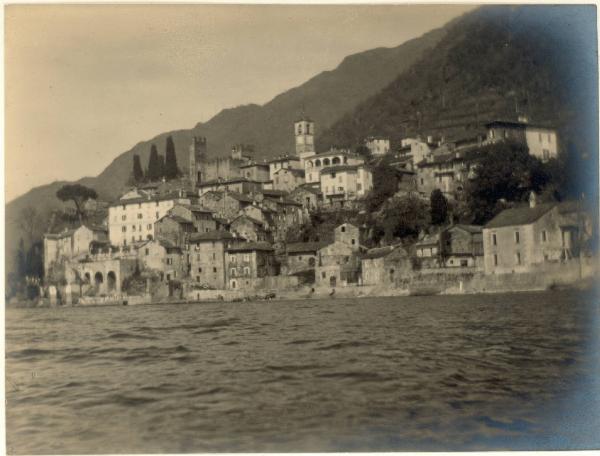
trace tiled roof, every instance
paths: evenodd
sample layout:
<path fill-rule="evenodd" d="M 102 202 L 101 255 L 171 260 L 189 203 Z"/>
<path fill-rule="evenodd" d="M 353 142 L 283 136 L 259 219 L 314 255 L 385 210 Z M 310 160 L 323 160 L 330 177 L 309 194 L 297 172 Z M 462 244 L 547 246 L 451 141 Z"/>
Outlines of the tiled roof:
<path fill-rule="evenodd" d="M 324 242 L 301 242 L 297 243 L 291 243 L 286 245 L 286 250 L 287 254 L 294 253 L 315 252 L 329 244 L 330 243 Z"/>
<path fill-rule="evenodd" d="M 351 171 L 355 171 L 360 167 L 364 167 L 364 165 L 334 165 L 336 166 L 325 167 L 320 170 L 320 174 L 335 172 Z"/>
<path fill-rule="evenodd" d="M 269 165 L 266 163 L 250 163 L 243 165 L 239 166 L 239 168 L 243 168 L 258 167 L 269 168 Z"/>
<path fill-rule="evenodd" d="M 276 171 L 272 174 L 278 174 L 283 171 L 285 172 L 289 172 L 291 174 L 296 175 L 301 177 L 305 177 L 305 171 L 291 168 L 281 168 Z"/>
<path fill-rule="evenodd" d="M 458 228 L 463 229 L 463 230 L 473 234 L 481 233 L 483 228 L 482 226 L 478 225 L 477 225 L 456 224 L 446 229 L 448 230 L 454 228 Z"/>
<path fill-rule="evenodd" d="M 178 203 L 177 206 L 181 206 L 191 211 L 191 212 L 202 213 L 212 213 L 214 212 L 202 206 L 197 205 L 193 205 L 181 203 Z"/>
<path fill-rule="evenodd" d="M 377 248 L 370 249 L 360 257 L 363 259 L 373 259 L 382 258 L 386 256 L 391 253 L 398 248 L 402 246 L 399 245 L 392 245 L 394 246 L 389 246 Z"/>
<path fill-rule="evenodd" d="M 501 212 L 489 222 L 485 226 L 485 228 L 498 228 L 508 226 L 517 226 L 530 224 L 536 221 L 543 215 L 555 207 L 556 203 L 541 203 L 532 208 L 528 205 L 507 209 Z"/>
<path fill-rule="evenodd" d="M 192 233 L 189 237 L 189 243 L 198 243 L 208 241 L 223 241 L 237 239 L 234 235 L 227 231 L 218 230 L 214 230 L 206 233 Z"/>
<path fill-rule="evenodd" d="M 281 162 L 293 160 L 291 161 L 300 161 L 300 158 L 294 155 L 283 155 L 285 156 L 276 157 L 268 161 L 268 163 L 276 163 Z"/>
<path fill-rule="evenodd" d="M 227 185 L 231 184 L 248 182 L 251 183 L 262 184 L 262 182 L 251 180 L 244 177 L 240 177 L 231 179 L 226 180 L 218 179 L 207 181 L 196 185 L 200 188 L 204 187 L 208 187 L 216 185 Z"/>
<path fill-rule="evenodd" d="M 500 127 L 520 129 L 530 128 L 534 128 L 550 130 L 554 130 L 555 128 L 549 125 L 535 124 L 528 123 L 510 120 L 494 120 L 485 124 L 486 128 Z"/>
<path fill-rule="evenodd" d="M 423 246 L 434 245 L 438 243 L 439 241 L 439 233 L 434 233 L 436 234 L 429 234 L 425 235 L 425 237 L 416 243 L 415 246 Z"/>
<path fill-rule="evenodd" d="M 253 203 L 254 201 L 252 198 L 246 195 L 241 194 L 237 192 L 227 192 L 227 195 L 241 202 Z"/>
<path fill-rule="evenodd" d="M 227 250 L 229 252 L 236 252 L 257 251 L 274 251 L 272 245 L 266 242 L 243 242 L 229 247 Z"/>
<path fill-rule="evenodd" d="M 262 226 L 263 224 L 263 222 L 246 214 L 241 214 L 232 220 L 231 224 L 242 218 L 248 219 L 248 220 L 257 225 Z"/>
<path fill-rule="evenodd" d="M 183 196 L 181 196 L 179 192 L 172 192 L 167 194 L 159 195 L 154 195 L 145 197 L 141 197 L 123 200 L 118 200 L 113 202 L 108 206 L 113 207 L 124 205 L 136 204 L 141 203 L 163 201 L 185 199 L 189 200 L 191 196 L 196 196 L 195 194 L 191 195 L 187 192 L 182 192 Z"/>

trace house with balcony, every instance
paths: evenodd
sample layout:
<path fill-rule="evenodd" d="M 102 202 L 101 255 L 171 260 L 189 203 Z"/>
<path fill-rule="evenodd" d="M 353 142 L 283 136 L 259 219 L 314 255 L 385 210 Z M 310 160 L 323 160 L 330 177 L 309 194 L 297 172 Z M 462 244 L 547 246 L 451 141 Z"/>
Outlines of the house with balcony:
<path fill-rule="evenodd" d="M 334 206 L 336 205 L 343 206 L 346 201 L 352 201 L 364 197 L 373 188 L 373 179 L 372 174 L 369 168 L 363 164 L 357 165 L 339 165 L 322 168 L 320 171 L 320 188 L 325 203 Z"/>

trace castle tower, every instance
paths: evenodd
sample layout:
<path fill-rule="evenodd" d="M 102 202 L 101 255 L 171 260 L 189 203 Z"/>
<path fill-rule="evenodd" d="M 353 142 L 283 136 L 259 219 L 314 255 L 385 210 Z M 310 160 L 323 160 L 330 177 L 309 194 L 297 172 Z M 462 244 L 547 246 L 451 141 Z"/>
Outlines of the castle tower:
<path fill-rule="evenodd" d="M 201 165 L 202 161 L 206 159 L 207 151 L 207 143 L 205 137 L 198 137 L 194 136 L 192 145 L 190 146 L 189 155 L 189 176 L 193 186 L 195 187 L 198 183 L 202 182 L 202 174 Z"/>
<path fill-rule="evenodd" d="M 315 125 L 313 121 L 303 115 L 301 118 L 294 123 L 295 138 L 296 154 L 300 159 L 303 167 L 305 157 L 315 154 L 314 141 Z"/>

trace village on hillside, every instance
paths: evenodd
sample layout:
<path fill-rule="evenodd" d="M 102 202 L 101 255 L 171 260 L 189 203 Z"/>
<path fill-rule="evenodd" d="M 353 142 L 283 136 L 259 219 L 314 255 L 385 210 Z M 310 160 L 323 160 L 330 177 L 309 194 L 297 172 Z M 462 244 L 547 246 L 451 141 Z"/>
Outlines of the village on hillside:
<path fill-rule="evenodd" d="M 596 274 L 594 218 L 582 201 L 555 201 L 533 183 L 520 202 L 508 202 L 495 194 L 495 211 L 484 224 L 463 223 L 466 195 L 482 176 L 482 169 L 495 159 L 493 155 L 524 151 L 536 166 L 556 160 L 561 148 L 556 129 L 531 123 L 526 119 L 487 122 L 485 136 L 453 138 L 427 136 L 407 138 L 397 145 L 382 137 L 368 137 L 356 150 L 339 149 L 317 152 L 315 145 L 315 123 L 304 115 L 289 127 L 295 138 L 295 150 L 267 161 L 255 161 L 252 145 L 233 145 L 230 157 L 208 158 L 209 138 L 195 137 L 189 149 L 189 162 L 180 170 L 168 150 L 165 174 L 156 170 L 161 158 L 154 148 L 145 177 L 138 156 L 134 157 L 131 188 L 116 201 L 105 202 L 83 197 L 85 207 L 77 224 L 50 227 L 43 241 L 43 280 L 30 280 L 30 285 L 38 290 L 37 305 L 136 304 L 142 303 L 347 296 L 496 292 L 551 288 L 582 283 Z"/>

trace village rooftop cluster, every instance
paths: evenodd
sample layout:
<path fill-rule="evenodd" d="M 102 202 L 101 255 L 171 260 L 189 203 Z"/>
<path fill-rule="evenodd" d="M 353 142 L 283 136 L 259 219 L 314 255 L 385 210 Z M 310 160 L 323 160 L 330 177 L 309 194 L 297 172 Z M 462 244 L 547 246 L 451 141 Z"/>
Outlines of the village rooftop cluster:
<path fill-rule="evenodd" d="M 546 203 L 531 192 L 529 203 L 504 210 L 484 226 L 449 224 L 423 234 L 412 244 L 399 243 L 366 249 L 364 227 L 348 222 L 337 225 L 330 238 L 309 242 L 287 242 L 289 231 L 297 229 L 317 211 L 331 214 L 351 208 L 364 211 L 364 199 L 374 187 L 372 168 L 385 157 L 399 175 L 397 195 L 412 195 L 428 202 L 432 192 L 439 189 L 449 201 L 456 200 L 475 171 L 481 146 L 507 141 L 524 144 L 532 155 L 545 162 L 556 157 L 560 148 L 556 129 L 531 124 L 525 119 L 487 123 L 487 137 L 449 139 L 428 137 L 405 138 L 398 147 L 392 148 L 389 139 L 378 137 L 365 138 L 368 156 L 336 147 L 318 154 L 315 148 L 315 122 L 304 116 L 294 123 L 295 150 L 267 161 L 255 161 L 253 146 L 235 144 L 229 157 L 208 159 L 208 140 L 203 137 L 192 138 L 185 177 L 168 181 L 140 184 L 109 204 L 90 200 L 88 204 L 107 209 L 106 219 L 98 227 L 85 222 L 78 227 L 44 235 L 44 297 L 51 302 L 90 304 L 159 302 L 167 300 L 194 301 L 284 296 L 398 294 L 420 291 L 449 292 L 499 291 L 537 285 L 544 288 L 553 280 L 573 281 L 591 273 L 588 261 L 581 256 L 582 239 L 590 236 L 591 220 L 577 202 Z"/>

